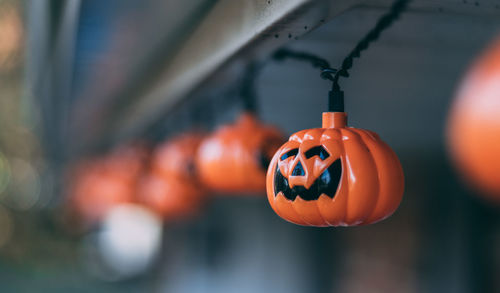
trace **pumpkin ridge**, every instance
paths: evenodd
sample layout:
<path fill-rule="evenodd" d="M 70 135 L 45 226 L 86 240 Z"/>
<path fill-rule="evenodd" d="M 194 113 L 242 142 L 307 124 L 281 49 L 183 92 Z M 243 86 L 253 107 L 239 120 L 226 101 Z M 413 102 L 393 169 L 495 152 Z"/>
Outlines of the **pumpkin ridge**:
<path fill-rule="evenodd" d="M 315 207 L 316 211 L 316 214 L 318 214 L 322 221 L 321 227 L 322 226 L 323 226 L 328 223 L 324 217 L 323 216 L 320 210 L 318 205 L 318 201 L 316 200 L 315 200 L 313 205 L 311 206 Z M 324 194 L 322 192 L 322 194 L 320 196 Z M 300 195 L 299 196 L 300 198 Z"/>
<path fill-rule="evenodd" d="M 374 142 L 378 144 L 383 143 L 383 142 L 371 135 L 370 132 L 362 129 L 358 129 L 354 130 L 360 135 L 362 141 L 369 151 L 371 155 L 370 156 L 371 160 L 373 163 L 375 167 L 375 169 L 377 173 L 377 184 L 378 186 L 376 196 L 377 198 L 372 206 L 372 209 L 370 213 L 362 220 L 364 221 L 370 219 L 373 215 L 376 210 L 377 205 L 378 205 L 381 198 L 381 189 L 382 187 L 380 183 L 381 179 L 381 169 L 379 165 L 375 159 L 372 152 L 372 147 L 368 146 L 370 145 L 366 143 L 364 136 L 370 138 L 368 139 L 373 139 Z"/>
<path fill-rule="evenodd" d="M 273 199 L 273 204 L 272 206 L 275 211 L 278 215 L 278 216 L 282 217 L 283 213 L 280 212 L 280 210 L 279 206 L 277 202 L 277 197 L 281 194 L 283 193 L 279 192 Z"/>
<path fill-rule="evenodd" d="M 357 139 L 359 144 L 365 147 L 369 153 L 368 157 L 370 158 L 368 163 L 368 161 L 364 162 L 367 164 L 370 164 L 372 165 L 377 173 L 377 181 L 376 179 L 377 188 L 375 204 L 370 206 L 371 211 L 368 213 L 363 215 L 363 217 L 355 220 L 356 224 L 354 225 L 362 225 L 366 219 L 369 219 L 369 217 L 373 212 L 380 197 L 380 174 L 370 149 L 364 139 L 360 133 L 364 130 L 351 127 L 342 129 L 342 131 L 348 132 L 354 135 Z M 347 217 L 350 211 L 349 206 L 349 201 L 346 206 L 348 206 L 346 216 Z M 345 154 L 345 155 L 347 159 L 347 154 Z M 351 225 L 351 223 L 348 224 Z"/>
<path fill-rule="evenodd" d="M 356 130 L 361 136 L 365 136 L 373 140 L 373 141 L 378 142 L 379 140 L 375 135 L 373 132 L 363 129 L 356 129 Z"/>
<path fill-rule="evenodd" d="M 347 211 L 348 211 L 349 204 L 350 200 L 350 188 L 347 188 L 346 195 L 345 206 L 343 210 L 344 211 L 343 222 L 342 220 L 343 223 L 348 225 L 347 221 L 348 215 Z M 340 144 L 342 149 L 341 153 L 344 155 L 346 170 L 348 166 L 351 170 L 351 167 L 349 163 L 348 165 L 348 161 L 347 154 L 345 153 L 345 149 L 343 135 L 342 131 L 340 131 L 341 139 L 341 144 Z M 349 187 L 349 176 L 350 175 L 346 174 L 347 178 L 347 186 L 345 187 Z M 344 128 L 348 131 L 349 131 L 349 128 Z"/>
<path fill-rule="evenodd" d="M 347 161 L 347 157 L 345 153 L 345 149 L 344 144 L 342 138 L 342 131 L 339 130 L 339 131 L 341 138 L 340 142 L 341 154 L 344 154 L 341 158 L 343 170 L 342 168 L 342 174 L 341 179 L 339 185 L 339 187 L 343 185 L 345 190 L 346 188 L 345 198 L 346 196 L 345 204 L 344 208 L 342 210 L 344 213 L 342 218 L 342 222 L 345 223 L 347 222 L 347 212 L 346 212 L 349 205 L 350 192 L 349 183 L 349 175 L 348 175 L 346 170 L 348 165 Z M 345 184 L 342 180 L 346 180 Z M 346 183 L 347 186 L 344 186 Z"/>
<path fill-rule="evenodd" d="M 308 221 L 303 220 L 310 225 L 319 226 L 324 226 L 328 223 L 322 215 L 318 206 L 318 202 L 317 200 L 313 201 L 307 201 L 303 199 L 300 195 L 296 196 L 299 198 L 300 196 L 300 200 L 304 201 L 304 202 L 315 209 L 315 215 L 319 216 L 322 222 L 318 224 L 312 224 Z M 294 199 L 293 204 L 293 205 L 297 204 Z M 302 214 L 298 213 L 301 215 L 301 219 L 302 217 L 303 219 Z"/>
<path fill-rule="evenodd" d="M 329 226 L 333 226 L 332 223 L 329 222 L 323 214 L 320 207 L 319 206 L 319 201 L 317 200 L 316 199 L 315 204 L 316 208 L 318 212 L 318 213 L 322 219 L 324 223 L 328 225 Z M 323 196 L 323 195 L 329 197 L 327 198 L 331 198 L 329 196 L 323 193 L 318 197 L 318 199 Z M 333 201 L 333 198 L 330 199 Z M 335 198 L 335 195 L 334 196 Z"/>
<path fill-rule="evenodd" d="M 293 201 L 291 201 L 291 206 L 294 211 L 298 216 L 302 222 L 308 225 L 312 225 L 312 224 L 305 220 L 302 214 L 298 211 L 297 210 L 295 207 L 295 200 Z M 299 197 L 300 197 L 300 195 L 296 196 Z"/>
<path fill-rule="evenodd" d="M 278 215 L 283 214 L 285 214 L 282 209 L 284 209 L 283 205 L 278 202 L 280 200 L 284 200 L 287 205 L 288 203 L 291 208 L 289 209 L 293 214 L 293 218 L 284 217 L 283 219 L 286 219 L 287 221 L 306 226 L 306 225 L 310 225 L 308 222 L 304 221 L 297 211 L 293 208 L 293 202 L 289 200 L 284 197 L 283 193 L 278 193 L 274 200 L 274 206 L 276 210 L 280 210 L 280 214 L 279 212 Z"/>
<path fill-rule="evenodd" d="M 308 130 L 302 130 L 297 132 L 296 132 L 290 136 L 289 140 L 287 141 L 295 141 L 299 143 L 302 143 L 304 138 L 305 134 Z"/>
<path fill-rule="evenodd" d="M 393 161 L 393 162 L 397 163 L 398 172 L 399 172 L 402 178 L 401 181 L 402 183 L 400 193 L 400 199 L 398 203 L 389 214 L 382 218 L 380 220 L 384 219 L 392 215 L 397 209 L 401 203 L 404 192 L 405 185 L 404 180 L 404 172 L 400 161 L 398 157 L 394 151 L 390 148 L 391 147 L 384 142 L 383 143 L 385 148 L 387 148 Z"/>
<path fill-rule="evenodd" d="M 394 194 L 397 194 L 400 198 L 397 205 L 393 206 L 386 203 L 380 203 L 380 201 L 384 201 L 383 194 L 382 185 L 379 186 L 379 196 L 378 200 L 374 206 L 374 209 L 367 219 L 368 219 L 368 224 L 374 223 L 382 220 L 392 215 L 400 204 L 402 195 L 404 191 L 404 176 L 401 164 L 395 152 L 384 142 L 379 138 L 374 142 L 378 145 L 373 146 L 380 149 L 378 151 L 388 157 L 382 161 L 378 160 L 374 161 L 382 164 L 388 160 L 390 160 L 392 165 L 396 166 L 398 170 L 397 173 L 402 175 L 403 184 L 402 184 L 401 188 L 397 190 L 398 192 L 393 194 L 389 197 L 394 197 Z M 379 178 L 379 183 L 383 181 L 381 178 L 384 174 L 382 174 L 384 167 L 377 164 L 377 171 Z M 381 207 L 384 211 L 382 216 L 375 214 Z M 387 197 L 388 195 L 386 190 L 385 196 Z M 395 181 L 399 183 L 399 180 Z M 387 201 L 387 198 L 384 199 Z"/>

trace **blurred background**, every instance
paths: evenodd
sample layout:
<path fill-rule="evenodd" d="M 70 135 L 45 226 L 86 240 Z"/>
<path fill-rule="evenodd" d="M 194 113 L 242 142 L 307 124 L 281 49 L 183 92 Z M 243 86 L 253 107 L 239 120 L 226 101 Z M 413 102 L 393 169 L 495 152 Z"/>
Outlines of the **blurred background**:
<path fill-rule="evenodd" d="M 167 143 L 183 134 L 195 132 L 208 136 L 239 118 L 248 101 L 242 93 L 251 75 L 252 97 L 260 123 L 277 126 L 286 137 L 301 129 L 321 127 L 321 113 L 327 110 L 327 94 L 332 84 L 320 78 L 318 69 L 298 60 L 273 61 L 272 54 L 282 47 L 319 54 L 335 68 L 393 3 L 387 0 L 140 0 L 0 0 L 0 291 L 9 292 L 500 292 L 500 200 L 486 197 L 463 180 L 452 161 L 446 141 L 447 117 L 460 84 L 473 61 L 500 35 L 500 1 L 413 0 L 400 18 L 355 62 L 348 79 L 342 79 L 349 125 L 374 131 L 398 154 L 405 174 L 405 192 L 399 209 L 388 219 L 370 226 L 325 228 L 296 226 L 278 217 L 269 206 L 264 190 L 242 195 L 237 192 L 208 192 L 186 191 L 190 198 L 177 206 L 187 209 L 169 211 L 161 194 L 149 201 L 137 196 L 145 183 L 149 193 L 177 194 L 172 189 L 148 183 L 161 157 L 169 162 L 181 157 L 190 162 L 176 166 L 190 174 L 196 150 L 188 151 L 193 142 L 172 151 Z M 259 71 L 248 70 L 258 63 Z"/>

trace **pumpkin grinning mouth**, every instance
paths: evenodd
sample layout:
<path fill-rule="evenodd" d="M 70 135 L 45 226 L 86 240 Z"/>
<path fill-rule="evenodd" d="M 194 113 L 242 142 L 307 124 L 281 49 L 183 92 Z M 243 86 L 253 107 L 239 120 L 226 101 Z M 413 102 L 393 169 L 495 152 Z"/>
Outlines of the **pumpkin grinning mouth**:
<path fill-rule="evenodd" d="M 339 158 L 328 167 L 314 182 L 309 189 L 308 189 L 303 186 L 295 186 L 291 189 L 287 178 L 281 174 L 279 167 L 277 164 L 274 180 L 274 192 L 275 198 L 281 191 L 287 199 L 294 201 L 298 195 L 299 197 L 306 201 L 318 200 L 322 193 L 333 199 L 335 197 L 340 181 L 342 173 L 342 166 L 340 158 Z"/>

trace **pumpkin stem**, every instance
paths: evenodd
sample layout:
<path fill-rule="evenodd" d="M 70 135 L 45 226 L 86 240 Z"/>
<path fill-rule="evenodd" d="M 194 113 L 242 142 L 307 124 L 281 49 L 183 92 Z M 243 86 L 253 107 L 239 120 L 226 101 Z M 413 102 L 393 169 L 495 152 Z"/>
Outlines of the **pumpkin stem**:
<path fill-rule="evenodd" d="M 323 112 L 322 117 L 322 127 L 325 128 L 345 128 L 347 124 L 347 113 L 343 112 Z"/>
<path fill-rule="evenodd" d="M 329 91 L 328 110 L 330 112 L 344 112 L 344 92 L 339 89 L 341 88 L 336 88 Z"/>

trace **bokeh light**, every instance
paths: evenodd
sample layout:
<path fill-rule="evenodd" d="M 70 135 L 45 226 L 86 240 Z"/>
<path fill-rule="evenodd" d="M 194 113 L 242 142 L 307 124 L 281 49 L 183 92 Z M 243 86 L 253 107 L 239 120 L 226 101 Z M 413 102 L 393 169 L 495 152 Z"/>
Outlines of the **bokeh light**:
<path fill-rule="evenodd" d="M 127 277 L 135 275 L 145 271 L 152 263 L 159 252 L 162 236 L 162 223 L 160 218 L 150 211 L 140 206 L 131 204 L 124 204 L 113 208 L 104 220 L 101 229 L 98 233 L 98 247 L 101 255 L 106 264 L 122 277 Z"/>
<path fill-rule="evenodd" d="M 12 56 L 19 54 L 18 50 L 20 49 L 23 35 L 22 24 L 19 14 L 15 6 L 3 0 L 0 4 L 0 70 L 9 69 L 13 67 L 14 63 Z"/>

